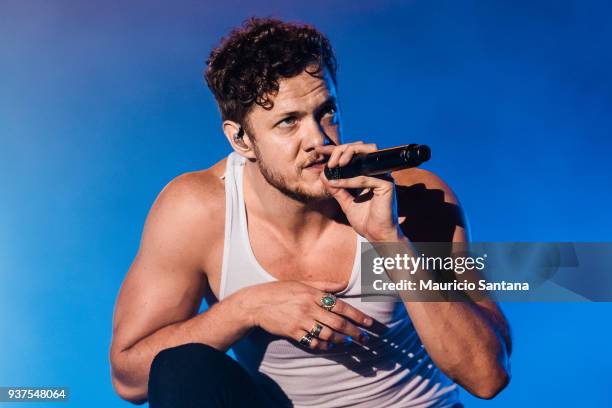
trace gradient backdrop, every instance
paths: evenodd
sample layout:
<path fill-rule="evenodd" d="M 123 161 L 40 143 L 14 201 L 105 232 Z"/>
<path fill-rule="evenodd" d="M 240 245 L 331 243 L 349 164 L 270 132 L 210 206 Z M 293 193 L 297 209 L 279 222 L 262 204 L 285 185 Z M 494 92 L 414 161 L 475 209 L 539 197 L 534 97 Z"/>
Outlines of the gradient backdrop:
<path fill-rule="evenodd" d="M 208 167 L 231 151 L 221 132 L 218 112 L 201 76 L 209 50 L 232 27 L 250 15 L 273 16 L 313 23 L 331 37 L 340 63 L 339 80 L 346 141 L 364 139 L 385 147 L 406 143 L 428 143 L 434 158 L 426 165 L 453 186 L 468 213 L 475 241 L 611 241 L 612 66 L 612 6 L 604 1 L 312 1 L 299 4 L 284 1 L 212 2 L 0 0 L 0 323 L 0 385 L 65 385 L 72 389 L 71 407 L 130 406 L 116 397 L 111 386 L 108 357 L 114 301 L 121 282 L 137 250 L 146 212 L 163 186 L 180 173 Z M 480 401 L 462 392 L 467 407 L 564 406 L 604 407 L 612 404 L 609 348 L 611 304 L 503 304 L 514 331 L 513 380 L 494 401 Z"/>

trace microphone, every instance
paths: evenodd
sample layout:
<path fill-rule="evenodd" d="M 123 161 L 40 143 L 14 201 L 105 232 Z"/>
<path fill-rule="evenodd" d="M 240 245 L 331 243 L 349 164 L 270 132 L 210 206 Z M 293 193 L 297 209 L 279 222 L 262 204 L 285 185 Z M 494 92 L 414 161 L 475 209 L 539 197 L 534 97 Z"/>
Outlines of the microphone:
<path fill-rule="evenodd" d="M 362 175 L 367 176 L 371 176 L 383 174 L 407 168 L 416 167 L 430 159 L 431 155 L 431 150 L 427 145 L 410 144 L 376 151 L 365 155 L 353 157 L 349 163 L 345 166 L 332 168 L 324 167 L 325 176 L 329 179 L 342 179 L 354 177 Z"/>

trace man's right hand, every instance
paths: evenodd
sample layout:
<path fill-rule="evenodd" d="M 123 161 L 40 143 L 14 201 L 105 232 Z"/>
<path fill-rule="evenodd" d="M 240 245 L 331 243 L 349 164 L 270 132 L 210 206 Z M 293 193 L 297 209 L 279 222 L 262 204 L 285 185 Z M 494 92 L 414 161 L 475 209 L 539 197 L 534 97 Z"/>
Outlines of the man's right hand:
<path fill-rule="evenodd" d="M 321 324 L 323 328 L 317 338 L 313 338 L 310 344 L 311 349 L 327 350 L 331 349 L 331 343 L 344 344 L 354 339 L 361 343 L 367 342 L 367 334 L 358 326 L 369 327 L 374 323 L 372 318 L 338 298 L 331 312 L 321 307 L 320 300 L 327 293 L 332 293 L 341 289 L 337 283 L 304 283 L 297 281 L 276 281 L 247 287 L 243 289 L 245 311 L 248 313 L 253 327 L 260 327 L 271 334 L 292 339 L 298 341 L 314 327 L 315 323 Z"/>

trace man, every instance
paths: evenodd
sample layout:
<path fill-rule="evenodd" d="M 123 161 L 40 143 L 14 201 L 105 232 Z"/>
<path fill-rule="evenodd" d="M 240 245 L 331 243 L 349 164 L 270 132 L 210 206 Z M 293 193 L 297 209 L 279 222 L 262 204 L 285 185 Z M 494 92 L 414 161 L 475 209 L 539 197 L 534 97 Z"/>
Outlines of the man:
<path fill-rule="evenodd" d="M 346 165 L 353 156 L 377 150 L 375 144 L 341 143 L 341 126 L 336 89 L 336 61 L 328 40 L 313 27 L 265 19 L 252 19 L 234 31 L 211 53 L 205 78 L 220 107 L 224 132 L 234 152 L 211 168 L 178 176 L 163 189 L 147 217 L 140 249 L 122 285 L 115 311 L 111 357 L 113 386 L 122 398 L 140 404 L 148 399 L 151 407 L 343 406 L 376 407 L 432 406 L 460 407 L 456 382 L 478 397 L 493 398 L 509 381 L 510 332 L 501 312 L 493 302 L 361 302 L 359 254 L 361 242 L 394 242 L 410 251 L 412 241 L 464 241 L 468 238 L 457 200 L 446 184 L 429 171 L 411 169 L 392 173 L 393 178 L 360 177 L 334 182 L 325 179 L 322 168 Z M 224 353 L 232 346 L 239 364 Z M 210 307 L 198 315 L 202 297 Z M 353 189 L 364 192 L 356 199 Z"/>

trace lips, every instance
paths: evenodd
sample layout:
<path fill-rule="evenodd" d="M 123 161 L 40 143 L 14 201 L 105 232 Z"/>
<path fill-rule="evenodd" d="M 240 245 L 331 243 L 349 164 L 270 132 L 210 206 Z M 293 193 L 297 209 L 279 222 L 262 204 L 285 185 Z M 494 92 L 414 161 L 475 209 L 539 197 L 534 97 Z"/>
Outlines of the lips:
<path fill-rule="evenodd" d="M 316 169 L 320 169 L 324 168 L 327 162 L 327 160 L 323 159 L 316 161 L 304 167 L 307 168 Z"/>
<path fill-rule="evenodd" d="M 323 169 L 325 166 L 325 162 L 317 162 L 319 163 L 315 163 L 309 166 L 307 166 L 307 168 L 312 169 Z"/>

